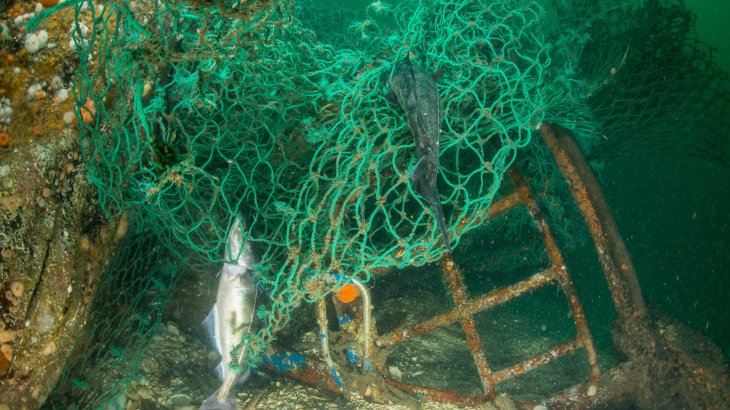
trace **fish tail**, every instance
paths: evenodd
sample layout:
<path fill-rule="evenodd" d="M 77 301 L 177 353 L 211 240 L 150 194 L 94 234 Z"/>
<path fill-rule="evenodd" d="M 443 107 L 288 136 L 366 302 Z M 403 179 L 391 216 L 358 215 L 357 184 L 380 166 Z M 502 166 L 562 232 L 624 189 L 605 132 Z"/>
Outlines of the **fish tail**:
<path fill-rule="evenodd" d="M 222 401 L 218 399 L 219 391 L 215 391 L 200 407 L 199 410 L 240 410 L 235 400 L 235 398 L 229 395 Z"/>
<path fill-rule="evenodd" d="M 449 253 L 452 253 L 452 249 L 450 241 L 448 234 L 444 216 L 443 211 L 441 204 L 437 199 L 432 203 L 436 218 L 437 219 L 437 223 L 444 237 L 444 241 Z"/>

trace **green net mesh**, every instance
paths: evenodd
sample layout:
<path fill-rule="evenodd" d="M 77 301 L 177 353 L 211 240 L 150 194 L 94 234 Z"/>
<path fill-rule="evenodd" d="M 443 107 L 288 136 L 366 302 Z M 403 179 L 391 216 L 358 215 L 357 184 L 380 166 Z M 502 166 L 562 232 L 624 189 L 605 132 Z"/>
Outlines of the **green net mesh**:
<path fill-rule="evenodd" d="M 650 78 L 624 52 L 642 46 L 637 20 L 626 18 L 637 10 L 663 10 L 657 2 L 569 1 L 474 0 L 406 1 L 394 6 L 378 1 L 349 6 L 323 1 L 174 1 L 146 2 L 70 0 L 47 12 L 66 12 L 76 21 L 72 42 L 81 63 L 75 78 L 76 114 L 89 178 L 99 188 L 99 202 L 111 218 L 126 217 L 132 230 L 100 282 L 87 331 L 80 340 L 49 404 L 61 408 L 73 404 L 85 408 L 103 406 L 124 389 L 182 269 L 206 268 L 211 276 L 222 260 L 226 234 L 233 219 L 239 213 L 246 218 L 259 259 L 255 275 L 272 302 L 260 311 L 262 331 L 248 340 L 249 362 L 286 325 L 296 307 L 324 296 L 337 285 L 327 280 L 332 273 L 348 273 L 365 282 L 381 268 L 418 266 L 437 260 L 445 250 L 432 210 L 409 186 L 409 169 L 415 162 L 414 141 L 401 108 L 387 105 L 380 76 L 408 56 L 429 71 L 446 70 L 439 84 L 444 114 L 438 186 L 452 243 L 483 222 L 509 167 L 519 160 L 526 173 L 542 176 L 541 201 L 552 204 L 568 190 L 556 180 L 558 174 L 534 136 L 537 125 L 546 118 L 574 129 L 584 146 L 601 156 L 601 139 L 618 111 L 605 93 L 625 92 L 630 103 L 644 97 L 618 86 L 619 77 L 606 79 L 611 67 L 633 75 L 631 85 Z M 547 207 L 552 218 L 561 221 L 568 236 L 572 219 L 562 207 Z M 684 41 L 682 26 L 671 31 Z M 637 121 L 654 114 L 644 110 Z M 623 23 L 603 28 L 606 21 Z"/>
<path fill-rule="evenodd" d="M 728 73 L 722 70 L 713 59 L 713 48 L 698 39 L 695 30 L 696 16 L 679 1 L 582 1 L 553 0 L 550 9 L 560 16 L 561 27 L 546 34 L 554 63 L 550 71 L 551 83 L 546 86 L 545 97 L 551 109 L 546 119 L 572 129 L 593 164 L 620 156 L 657 155 L 700 159 L 730 166 L 730 84 Z"/>
<path fill-rule="evenodd" d="M 155 232 L 131 232 L 115 254 L 101 277 L 92 301 L 91 314 L 83 331 L 77 341 L 63 371 L 61 382 L 46 403 L 46 408 L 100 408 L 125 391 L 130 381 L 135 378 L 138 363 L 141 359 L 148 341 L 154 335 L 164 307 L 171 298 L 180 268 L 191 261 L 176 257 L 161 242 Z"/>
<path fill-rule="evenodd" d="M 100 186 L 102 203 L 114 215 L 125 211 L 137 223 L 166 226 L 180 246 L 213 260 L 220 260 L 222 243 L 232 215 L 240 212 L 251 219 L 251 232 L 261 256 L 261 273 L 285 306 L 302 296 L 303 285 L 325 274 L 343 269 L 366 276 L 375 268 L 409 263 L 419 265 L 436 258 L 441 250 L 432 217 L 407 186 L 408 169 L 413 160 L 413 142 L 399 109 L 386 105 L 378 78 L 386 66 L 352 50 L 338 51 L 316 42 L 312 33 L 302 30 L 290 17 L 288 5 L 271 6 L 231 18 L 219 9 L 174 5 L 155 11 L 156 24 L 141 25 L 131 10 L 111 4 L 96 18 L 110 39 L 82 41 L 78 48 L 99 58 L 114 55 L 95 72 L 82 71 L 78 81 L 78 101 L 94 100 L 96 120 L 85 128 L 83 144 L 91 178 Z M 538 9 L 500 1 L 485 12 L 480 5 L 454 12 L 456 4 L 417 7 L 416 16 L 386 52 L 396 61 L 410 51 L 423 58 L 424 66 L 449 70 L 444 84 L 445 134 L 441 158 L 450 226 L 472 219 L 467 216 L 485 209 L 494 197 L 502 175 L 541 118 L 537 86 L 545 59 L 537 28 Z"/>
<path fill-rule="evenodd" d="M 101 206 L 113 217 L 124 215 L 132 227 L 144 230 L 157 249 L 172 252 L 166 258 L 141 253 L 135 236 L 118 254 L 142 258 L 140 264 L 125 267 L 135 275 L 133 282 L 103 284 L 111 289 L 122 286 L 131 296 L 145 294 L 151 286 L 168 290 L 174 278 L 182 259 L 221 262 L 226 234 L 233 217 L 239 212 L 247 218 L 259 261 L 255 274 L 272 301 L 259 313 L 265 326 L 251 341 L 253 355 L 283 327 L 297 305 L 324 297 L 334 285 L 325 280 L 331 273 L 345 272 L 366 281 L 377 269 L 424 264 L 438 259 L 444 248 L 429 206 L 415 194 L 408 183 L 409 169 L 415 162 L 414 143 L 401 109 L 387 104 L 380 75 L 408 55 L 428 70 L 447 70 L 440 87 L 444 112 L 440 188 L 450 235 L 456 244 L 460 235 L 476 226 L 499 191 L 501 178 L 542 118 L 543 110 L 539 88 L 548 59 L 539 27 L 540 6 L 526 1 L 405 3 L 394 11 L 377 4 L 368 7 L 363 20 L 350 22 L 340 31 L 318 41 L 317 25 L 326 25 L 325 3 L 307 3 L 308 10 L 289 2 L 266 1 L 246 6 L 216 2 L 106 2 L 102 8 L 91 2 L 78 2 L 75 8 L 74 44 L 82 63 L 75 80 L 78 120 L 89 178 L 98 186 Z M 103 321 L 94 329 L 98 338 L 119 340 L 102 351 L 106 365 L 118 366 L 127 348 L 132 359 L 154 319 L 140 317 L 130 321 Z M 76 374 L 67 388 L 114 393 L 114 389 L 89 385 L 97 382 L 91 372 Z M 128 302 L 133 311 L 148 309 L 140 299 Z M 358 42 L 347 48 L 333 44 L 349 37 Z M 106 276 L 126 277 L 111 267 Z M 66 393 L 62 382 L 56 401 Z M 125 380 L 127 373 L 117 371 L 117 379 Z M 85 403 L 99 402 L 92 394 Z M 104 327 L 128 330 L 118 333 Z M 171 265 L 157 265 L 172 258 Z"/>

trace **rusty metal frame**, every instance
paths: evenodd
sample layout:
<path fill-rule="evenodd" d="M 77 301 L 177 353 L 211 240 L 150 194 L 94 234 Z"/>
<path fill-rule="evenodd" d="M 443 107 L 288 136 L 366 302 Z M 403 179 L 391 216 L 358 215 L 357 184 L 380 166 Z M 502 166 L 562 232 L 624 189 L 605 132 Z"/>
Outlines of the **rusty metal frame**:
<path fill-rule="evenodd" d="M 454 397 L 450 395 L 445 396 L 443 391 L 410 385 L 386 378 L 386 382 L 406 391 L 420 393 L 435 401 L 455 401 L 461 404 L 474 404 L 494 397 L 494 389 L 495 385 L 547 364 L 579 349 L 584 349 L 590 370 L 590 382 L 594 383 L 601 377 L 596 353 L 586 319 L 559 249 L 546 223 L 536 202 L 523 179 L 515 171 L 510 174 L 517 188 L 514 192 L 499 200 L 491 207 L 488 217 L 494 217 L 521 205 L 525 205 L 543 240 L 551 265 L 544 270 L 510 286 L 473 298 L 468 298 L 462 275 L 450 254 L 445 254 L 442 260 L 442 268 L 454 301 L 454 308 L 415 324 L 394 330 L 377 339 L 376 345 L 385 348 L 412 338 L 458 322 L 462 325 L 481 380 L 484 395 Z M 475 327 L 473 316 L 477 314 L 505 303 L 527 293 L 552 283 L 559 284 L 566 296 L 577 331 L 577 337 L 573 340 L 554 347 L 548 351 L 506 368 L 496 371 L 491 370 L 486 359 L 481 341 Z"/>
<path fill-rule="evenodd" d="M 484 215 L 475 215 L 478 220 L 494 217 L 521 205 L 526 207 L 543 240 L 550 262 L 549 267 L 519 282 L 477 297 L 468 297 L 461 272 L 449 253 L 442 258 L 442 269 L 454 301 L 454 308 L 417 323 L 394 330 L 377 338 L 374 344 L 381 350 L 458 322 L 463 327 L 481 382 L 483 393 L 479 395 L 464 395 L 453 392 L 413 385 L 383 376 L 385 382 L 405 392 L 424 396 L 434 401 L 471 405 L 482 403 L 494 398 L 494 386 L 582 349 L 589 367 L 589 381 L 545 400 L 556 408 L 573 408 L 613 400 L 626 394 L 626 386 L 619 382 L 607 387 L 606 382 L 622 379 L 622 372 L 628 367 L 619 365 L 602 376 L 588 324 L 559 248 L 538 206 L 525 181 L 515 172 L 509 172 L 516 185 L 515 191 L 496 201 Z M 565 129 L 541 123 L 540 132 L 561 172 L 568 182 L 572 195 L 586 222 L 591 235 L 618 314 L 616 329 L 624 334 L 622 345 L 617 347 L 630 359 L 654 344 L 646 336 L 646 311 L 632 262 L 594 175 L 573 137 Z M 502 304 L 548 284 L 558 284 L 566 296 L 577 331 L 576 338 L 504 369 L 491 370 L 474 322 L 474 315 Z M 319 360 L 309 358 L 292 372 L 292 377 L 330 391 L 339 392 L 340 386 Z M 522 403 L 523 407 L 529 408 L 535 403 Z M 463 229 L 463 223 L 456 230 Z"/>

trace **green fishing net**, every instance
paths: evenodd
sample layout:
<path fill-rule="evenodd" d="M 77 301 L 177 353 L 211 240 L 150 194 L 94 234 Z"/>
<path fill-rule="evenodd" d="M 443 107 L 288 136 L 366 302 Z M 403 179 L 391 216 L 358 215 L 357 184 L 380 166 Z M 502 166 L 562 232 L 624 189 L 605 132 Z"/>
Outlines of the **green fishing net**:
<path fill-rule="evenodd" d="M 545 119 L 572 130 L 594 165 L 621 156 L 668 156 L 678 158 L 692 158 L 730 166 L 730 78 L 713 59 L 714 48 L 699 40 L 695 31 L 696 16 L 679 0 L 655 0 L 651 1 L 611 0 L 586 1 L 552 0 L 549 9 L 559 17 L 560 28 L 546 33 L 554 63 L 549 75 L 552 80 L 545 90 L 545 96 L 551 109 Z"/>
<path fill-rule="evenodd" d="M 431 208 L 409 185 L 409 170 L 416 162 L 414 141 L 401 108 L 388 105 L 381 76 L 407 57 L 428 71 L 445 70 L 439 85 L 444 115 L 438 186 L 452 243 L 484 222 L 508 168 L 517 162 L 530 174 L 557 177 L 535 137 L 537 126 L 546 118 L 565 125 L 577 125 L 583 145 L 594 147 L 601 134 L 600 112 L 590 105 L 584 88 L 591 84 L 581 57 L 588 44 L 608 41 L 595 27 L 611 13 L 630 13 L 639 3 L 627 2 L 617 9 L 612 2 L 544 2 L 513 0 L 457 0 L 386 2 L 272 1 L 70 1 L 49 12 L 65 9 L 74 18 L 73 46 L 80 58 L 74 88 L 82 151 L 89 177 L 99 190 L 99 203 L 111 218 L 126 217 L 131 231 L 101 279 L 86 333 L 81 337 L 49 404 L 60 408 L 72 403 L 84 409 L 103 406 L 124 390 L 182 269 L 222 264 L 226 235 L 235 215 L 243 215 L 259 259 L 254 274 L 271 301 L 259 311 L 262 329 L 248 340 L 249 362 L 285 327 L 295 308 L 323 297 L 340 284 L 328 279 L 334 273 L 347 273 L 367 282 L 372 274 L 391 267 L 419 266 L 438 260 L 445 248 Z M 626 46 L 618 43 L 596 71 L 609 70 Z M 578 17 L 590 10 L 597 12 L 590 24 Z"/>
<path fill-rule="evenodd" d="M 366 282 L 377 269 L 420 265 L 437 260 L 444 250 L 432 211 L 409 186 L 409 168 L 416 162 L 414 142 L 401 108 L 387 105 L 381 75 L 408 56 L 427 70 L 446 72 L 439 86 L 444 113 L 439 187 L 451 238 L 457 244 L 459 236 L 480 224 L 499 189 L 502 176 L 531 137 L 544 112 L 539 89 L 548 60 L 539 27 L 541 9 L 536 3 L 520 1 L 478 2 L 454 1 L 407 3 L 395 8 L 376 2 L 331 34 L 327 3 L 309 2 L 304 6 L 285 1 L 264 1 L 253 4 L 230 4 L 223 2 L 79 2 L 75 7 L 74 43 L 81 63 L 74 82 L 82 150 L 90 178 L 99 189 L 99 202 L 111 217 L 123 215 L 136 230 L 143 231 L 146 245 L 171 253 L 165 256 L 141 252 L 135 235 L 117 254 L 131 253 L 145 263 L 108 268 L 109 286 L 143 294 L 152 286 L 160 286 L 156 297 L 164 300 L 184 259 L 222 263 L 226 234 L 234 216 L 240 213 L 248 221 L 249 235 L 260 258 L 255 275 L 272 300 L 260 313 L 263 329 L 250 340 L 252 356 L 284 327 L 296 306 L 325 296 L 337 284 L 327 279 L 334 273 L 346 273 Z M 128 355 L 130 369 L 154 318 L 130 320 L 98 320 L 91 324 L 97 338 L 116 338 L 115 343 L 99 351 L 104 368 Z M 116 390 L 92 385 L 100 382 L 84 360 L 85 370 L 69 370 L 56 392 L 56 404 L 66 395 L 84 396 L 87 406 L 104 401 L 88 392 L 103 390 L 111 398 Z M 120 270 L 132 270 L 134 281 L 111 284 L 124 274 Z M 135 313 L 145 303 L 133 299 L 128 305 Z M 119 387 L 131 373 L 116 371 Z M 124 334 L 109 331 L 111 327 L 129 330 Z"/>

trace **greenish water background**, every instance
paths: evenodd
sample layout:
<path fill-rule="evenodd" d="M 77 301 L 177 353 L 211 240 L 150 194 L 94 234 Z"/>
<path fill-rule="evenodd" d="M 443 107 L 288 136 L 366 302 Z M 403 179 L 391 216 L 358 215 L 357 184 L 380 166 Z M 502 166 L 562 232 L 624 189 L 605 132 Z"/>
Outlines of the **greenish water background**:
<path fill-rule="evenodd" d="M 717 57 L 717 61 L 726 71 L 730 71 L 730 1 L 724 0 L 684 0 L 687 7 L 698 15 L 697 26 L 697 32 L 700 39 L 710 44 L 718 49 Z"/>
<path fill-rule="evenodd" d="M 711 338 L 722 347 L 726 356 L 730 355 L 730 281 L 730 168 L 689 158 L 673 158 L 656 155 L 625 157 L 610 161 L 600 175 L 607 198 L 634 260 L 645 297 L 650 306 L 658 307 Z M 686 0 L 686 6 L 698 14 L 697 31 L 699 38 L 717 48 L 716 61 L 730 73 L 730 4 L 727 0 Z"/>

